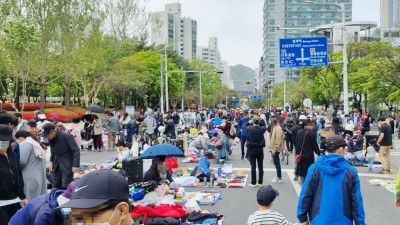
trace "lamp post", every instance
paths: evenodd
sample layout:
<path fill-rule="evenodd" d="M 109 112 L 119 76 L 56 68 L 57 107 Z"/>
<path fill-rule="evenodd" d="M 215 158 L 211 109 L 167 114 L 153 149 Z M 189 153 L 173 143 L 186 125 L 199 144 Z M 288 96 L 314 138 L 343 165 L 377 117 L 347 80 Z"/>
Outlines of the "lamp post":
<path fill-rule="evenodd" d="M 343 51 L 342 49 L 343 56 L 342 54 L 343 62 L 343 71 L 342 69 L 343 77 L 343 109 L 345 114 L 349 113 L 348 91 L 348 65 L 347 48 L 347 44 L 345 38 L 346 27 L 345 20 L 345 4 L 343 3 L 323 3 L 312 1 L 305 1 L 305 3 L 313 3 L 323 5 L 333 5 L 338 6 L 341 8 L 342 18 L 342 41 Z"/>

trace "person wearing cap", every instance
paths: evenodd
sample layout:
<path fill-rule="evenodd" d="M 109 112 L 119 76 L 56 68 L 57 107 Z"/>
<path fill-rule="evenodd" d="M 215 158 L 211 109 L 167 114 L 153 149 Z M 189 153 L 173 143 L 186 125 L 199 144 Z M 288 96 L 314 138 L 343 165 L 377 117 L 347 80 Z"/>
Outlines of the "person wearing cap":
<path fill-rule="evenodd" d="M 360 129 L 357 129 L 356 131 L 356 135 L 355 139 L 354 144 L 355 151 L 359 151 L 363 150 L 364 135 L 363 137 L 362 132 Z"/>
<path fill-rule="evenodd" d="M 27 122 L 28 127 L 27 125 L 26 130 L 34 135 L 37 139 L 38 140 L 42 139 L 41 138 L 40 132 L 38 128 L 37 129 L 37 124 L 36 120 L 32 119 Z"/>
<path fill-rule="evenodd" d="M 50 123 L 50 122 L 46 120 L 46 115 L 42 113 L 38 114 L 37 128 L 39 129 L 40 132 L 42 128 L 45 124 Z"/>
<path fill-rule="evenodd" d="M 264 153 L 265 141 L 264 134 L 267 130 L 266 127 L 260 127 L 261 118 L 257 116 L 253 116 L 251 123 L 254 125 L 252 126 L 248 123 L 242 128 L 248 132 L 247 143 L 246 145 L 247 149 L 247 154 L 250 162 L 251 168 L 251 182 L 250 187 L 255 187 L 263 185 L 263 178 L 264 174 L 263 165 Z M 258 182 L 256 175 L 256 168 L 258 165 L 258 173 L 259 171 Z"/>
<path fill-rule="evenodd" d="M 130 214 L 131 210 L 131 206 L 129 202 L 129 191 L 128 184 L 124 177 L 119 173 L 112 170 L 101 169 L 89 173 L 83 176 L 78 180 L 75 188 L 72 193 L 70 201 L 58 207 L 61 208 L 71 208 L 71 216 L 72 224 L 79 222 L 85 224 L 99 224 L 122 225 L 133 225 L 134 222 Z"/>
<path fill-rule="evenodd" d="M 324 140 L 328 154 L 323 156 L 318 157 L 317 161 L 309 168 L 308 173 L 300 194 L 297 210 L 297 217 L 300 223 L 310 222 L 313 225 L 322 225 L 331 224 L 335 220 L 335 224 L 346 225 L 365 225 L 365 215 L 359 177 L 357 169 L 351 166 L 344 157 L 346 143 L 341 135 L 334 134 L 328 137 Z"/>
<path fill-rule="evenodd" d="M 56 188 L 66 188 L 73 179 L 73 174 L 79 171 L 80 163 L 80 150 L 73 137 L 70 133 L 60 131 L 56 130 L 56 127 L 52 124 L 48 123 L 43 126 L 42 131 L 42 136 L 49 138 L 50 147 L 51 151 L 49 168 L 49 172 L 53 174 L 53 181 L 52 186 Z"/>
<path fill-rule="evenodd" d="M 7 225 L 10 219 L 20 208 L 28 203 L 26 196 L 23 189 L 24 187 L 22 176 L 17 163 L 17 156 L 13 150 L 11 144 L 14 140 L 13 131 L 8 125 L 0 124 L 0 191 L 0 225 Z"/>
<path fill-rule="evenodd" d="M 271 180 L 271 182 L 276 183 L 282 183 L 282 178 L 280 160 L 279 156 L 282 151 L 282 147 L 284 144 L 284 140 L 285 134 L 283 128 L 281 127 L 280 120 L 278 119 L 273 119 L 272 123 L 273 127 L 271 128 L 271 132 L 269 144 L 269 150 L 271 153 L 276 170 L 277 174 L 277 176 Z"/>
<path fill-rule="evenodd" d="M 163 134 L 164 135 L 169 138 L 172 139 L 176 139 L 176 130 L 175 130 L 177 127 L 173 119 L 173 117 L 169 118 L 168 119 L 167 115 L 163 115 L 163 120 L 165 128 Z"/>
<path fill-rule="evenodd" d="M 266 186 L 261 186 L 257 192 L 257 200 L 259 207 L 258 211 L 251 214 L 248 219 L 246 225 L 260 225 L 264 224 L 277 225 L 298 225 L 298 223 L 292 223 L 288 221 L 283 215 L 278 212 L 271 209 L 274 201 L 277 196 L 279 196 L 279 192 L 270 185 Z"/>
<path fill-rule="evenodd" d="M 391 155 L 392 137 L 392 133 L 390 125 L 386 123 L 386 117 L 381 115 L 378 119 L 379 131 L 379 137 L 377 141 L 377 145 L 380 146 L 379 153 L 379 158 L 381 163 L 383 167 L 383 172 L 385 172 L 390 173 L 391 167 Z M 386 158 L 385 160 L 385 156 L 386 154 Z"/>

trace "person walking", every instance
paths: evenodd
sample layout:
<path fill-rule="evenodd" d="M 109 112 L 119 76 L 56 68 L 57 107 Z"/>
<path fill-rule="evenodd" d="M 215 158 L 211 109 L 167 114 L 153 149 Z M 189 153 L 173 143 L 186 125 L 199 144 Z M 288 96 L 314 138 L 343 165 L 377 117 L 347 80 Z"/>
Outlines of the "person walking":
<path fill-rule="evenodd" d="M 261 118 L 255 115 L 250 122 L 254 125 L 250 127 L 248 122 L 246 126 L 242 128 L 248 132 L 247 142 L 246 146 L 247 148 L 247 152 L 251 167 L 251 182 L 250 187 L 257 187 L 263 185 L 263 178 L 264 174 L 263 165 L 264 153 L 265 141 L 264 134 L 266 131 L 266 127 L 260 127 Z M 257 182 L 256 169 L 257 165 L 259 173 L 258 180 Z"/>
<path fill-rule="evenodd" d="M 383 168 L 382 172 L 385 172 L 390 173 L 391 167 L 391 156 L 392 136 L 392 131 L 391 127 L 386 121 L 386 117 L 382 116 L 378 118 L 379 130 L 380 133 L 377 141 L 377 145 L 380 146 L 379 153 L 379 158 Z M 386 154 L 386 158 L 385 160 L 385 156 Z"/>
<path fill-rule="evenodd" d="M 278 118 L 274 119 L 273 119 L 272 123 L 273 125 L 271 135 L 270 134 L 269 150 L 271 153 L 273 159 L 277 174 L 277 177 L 273 178 L 270 182 L 277 183 L 282 183 L 282 179 L 281 168 L 280 162 L 279 155 L 282 151 L 282 147 L 284 144 L 284 140 L 285 134 L 280 124 L 280 120 Z"/>
<path fill-rule="evenodd" d="M 152 115 L 153 114 L 149 112 L 148 114 L 147 112 L 147 117 L 145 118 L 143 123 L 144 125 L 144 135 L 145 140 L 148 144 L 152 145 L 152 142 L 155 137 L 155 130 L 157 126 L 157 122 L 156 121 Z"/>
<path fill-rule="evenodd" d="M 67 129 L 68 133 L 69 133 L 73 136 L 76 143 L 77 143 L 78 147 L 81 147 L 82 145 L 82 139 L 81 134 L 82 130 L 79 125 L 80 125 L 81 118 L 79 117 L 74 117 L 72 120 L 72 122 Z"/>
<path fill-rule="evenodd" d="M 360 182 L 357 170 L 348 163 L 344 157 L 346 143 L 342 136 L 336 134 L 328 137 L 324 140 L 328 154 L 318 158 L 316 162 L 310 167 L 305 181 L 300 194 L 297 210 L 297 217 L 300 223 L 310 223 L 314 225 L 341 224 L 339 225 L 365 225 L 365 215 L 362 196 L 361 193 Z"/>
<path fill-rule="evenodd" d="M 28 201 L 24 192 L 23 187 L 24 187 L 22 178 L 16 158 L 17 156 L 13 150 L 11 144 L 14 140 L 12 128 L 4 124 L 0 124 L 0 178 L 0 225 L 7 225 L 10 219 L 21 207 L 26 205 Z"/>
<path fill-rule="evenodd" d="M 296 165 L 295 171 L 295 175 L 300 178 L 299 183 L 303 184 L 309 168 L 314 162 L 315 158 L 314 154 L 320 155 L 319 147 L 317 141 L 316 133 L 312 131 L 314 125 L 312 120 L 309 119 L 304 122 L 304 128 L 297 133 L 295 145 L 296 145 L 296 158 L 300 158 Z"/>
<path fill-rule="evenodd" d="M 115 149 L 116 137 L 120 130 L 120 125 L 119 121 L 117 117 L 115 117 L 113 113 L 109 113 L 108 116 L 107 124 L 108 136 L 109 150 L 114 149 Z"/>
<path fill-rule="evenodd" d="M 46 154 L 44 150 L 38 141 L 34 140 L 29 132 L 24 130 L 16 131 L 15 137 L 19 143 L 20 155 L 20 163 L 19 163 L 24 183 L 24 192 L 26 195 L 26 199 L 31 200 L 34 198 L 47 192 L 46 177 L 46 172 L 45 161 Z"/>
<path fill-rule="evenodd" d="M 92 122 L 93 130 L 93 141 L 94 151 L 98 151 L 100 152 L 104 148 L 103 143 L 102 137 L 103 131 L 103 122 L 99 118 L 98 116 L 94 114 L 93 117 L 93 124 Z"/>
<path fill-rule="evenodd" d="M 247 111 L 246 110 L 243 114 L 243 117 L 239 120 L 238 125 L 239 134 L 241 147 L 241 159 L 242 159 L 246 158 L 247 160 L 247 155 L 245 151 L 245 144 L 247 139 L 248 133 L 245 129 L 242 128 L 252 119 L 249 116 Z"/>
<path fill-rule="evenodd" d="M 59 131 L 56 130 L 54 124 L 45 124 L 42 129 L 43 129 L 42 135 L 48 138 L 49 140 L 51 152 L 49 168 L 49 172 L 53 174 L 53 182 L 52 186 L 55 188 L 66 188 L 73 179 L 73 174 L 79 171 L 80 163 L 80 151 L 72 135 L 68 133 Z"/>

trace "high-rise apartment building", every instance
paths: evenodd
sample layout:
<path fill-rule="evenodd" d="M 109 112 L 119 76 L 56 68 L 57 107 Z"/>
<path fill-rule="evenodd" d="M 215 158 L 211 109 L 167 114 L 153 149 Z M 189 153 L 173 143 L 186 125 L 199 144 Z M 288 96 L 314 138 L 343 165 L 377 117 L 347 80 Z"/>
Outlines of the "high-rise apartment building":
<path fill-rule="evenodd" d="M 167 44 L 177 52 L 178 54 L 186 59 L 195 59 L 197 50 L 197 21 L 190 18 L 182 17 L 181 14 L 181 3 L 173 3 L 171 4 L 165 4 L 165 11 L 155 12 L 152 14 L 152 18 L 151 29 L 152 42 L 156 44 Z"/>
<path fill-rule="evenodd" d="M 220 53 L 218 49 L 218 39 L 215 37 L 211 37 L 209 38 L 208 47 L 205 47 L 199 46 L 197 50 L 197 59 L 201 59 L 212 65 L 214 65 L 217 70 L 223 70 L 223 66 L 221 62 L 221 57 Z"/>
<path fill-rule="evenodd" d="M 299 71 L 298 69 L 289 70 L 280 68 L 279 55 L 279 39 L 283 38 L 306 37 L 310 36 L 309 29 L 320 25 L 341 22 L 342 18 L 342 12 L 340 6 L 334 4 L 337 3 L 345 3 L 345 11 L 346 21 L 351 21 L 352 17 L 352 0 L 315 0 L 314 3 L 306 3 L 306 0 L 265 0 L 264 4 L 263 33 L 264 37 L 263 50 L 264 69 L 259 70 L 263 72 L 263 76 L 272 81 L 273 84 L 283 83 L 285 75 L 290 76 L 290 80 L 298 79 Z"/>
<path fill-rule="evenodd" d="M 397 27 L 398 29 L 400 25 L 400 0 L 381 0 L 380 4 L 381 6 L 381 12 L 380 16 L 381 26 L 384 29 L 393 28 Z"/>

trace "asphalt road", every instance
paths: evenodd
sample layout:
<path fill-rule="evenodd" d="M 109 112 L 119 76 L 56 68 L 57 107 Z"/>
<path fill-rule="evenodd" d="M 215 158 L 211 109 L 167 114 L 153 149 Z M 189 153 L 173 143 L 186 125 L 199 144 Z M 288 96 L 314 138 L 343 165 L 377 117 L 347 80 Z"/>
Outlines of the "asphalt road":
<path fill-rule="evenodd" d="M 395 149 L 392 155 L 393 169 L 392 176 L 376 173 L 367 173 L 367 168 L 361 167 L 357 167 L 360 177 L 362 193 L 366 215 L 366 223 L 374 225 L 396 225 L 400 224 L 400 217 L 399 208 L 394 207 L 394 195 L 383 188 L 379 186 L 374 186 L 369 183 L 369 179 L 382 179 L 389 180 L 396 176 L 400 165 L 400 141 L 396 140 L 395 145 Z M 227 189 L 213 188 L 222 191 L 222 200 L 218 201 L 216 205 L 212 206 L 202 207 L 202 209 L 207 209 L 212 212 L 216 212 L 225 216 L 224 224 L 233 225 L 241 225 L 246 224 L 248 216 L 258 208 L 256 198 L 257 188 L 252 188 L 248 186 L 249 180 L 245 188 L 231 188 Z M 301 189 L 300 185 L 296 182 L 292 181 L 293 179 L 294 157 L 292 156 L 288 165 L 282 165 L 283 184 L 271 184 L 280 192 L 280 196 L 275 200 L 273 209 L 283 214 L 290 222 L 297 222 L 296 215 L 296 211 L 298 200 L 298 195 Z M 104 161 L 116 153 L 111 151 L 104 152 L 82 152 L 81 157 L 81 162 L 92 163 Z M 239 170 L 245 172 L 250 175 L 250 167 L 249 162 L 240 159 L 240 150 L 238 149 L 232 153 L 230 161 L 233 165 L 235 171 Z M 277 175 L 274 166 L 271 162 L 270 157 L 266 153 L 266 158 L 264 162 L 265 173 L 264 178 L 264 184 L 270 184 L 270 180 Z M 216 160 L 211 160 L 211 167 L 215 169 L 219 166 L 214 161 Z M 186 164 L 180 163 L 181 166 L 190 167 L 194 167 L 196 164 Z"/>

